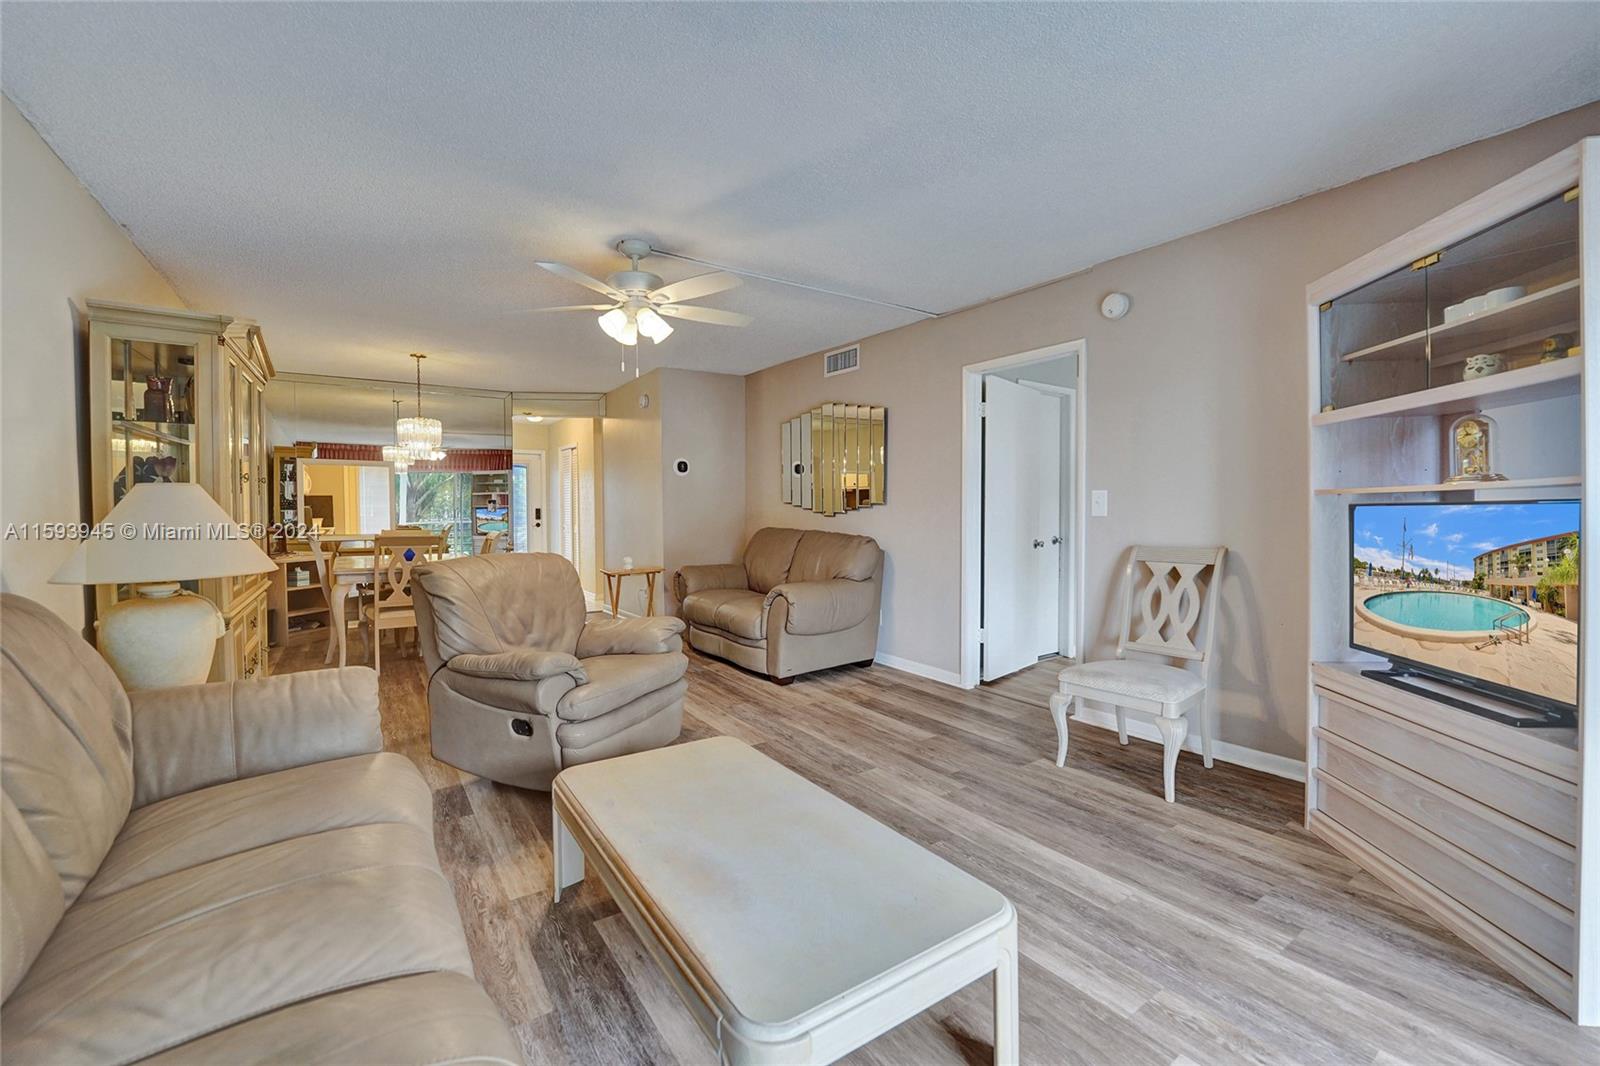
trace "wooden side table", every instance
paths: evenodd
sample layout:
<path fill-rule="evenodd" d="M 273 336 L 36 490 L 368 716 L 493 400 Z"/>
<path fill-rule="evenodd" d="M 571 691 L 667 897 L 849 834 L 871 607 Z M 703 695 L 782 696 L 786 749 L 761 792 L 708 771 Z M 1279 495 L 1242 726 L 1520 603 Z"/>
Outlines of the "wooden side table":
<path fill-rule="evenodd" d="M 613 618 L 618 617 L 620 597 L 623 579 L 629 576 L 645 576 L 647 589 L 647 616 L 653 616 L 656 581 L 656 577 L 663 572 L 664 567 L 636 567 L 628 569 L 609 569 L 601 567 L 599 571 L 605 580 Z"/>

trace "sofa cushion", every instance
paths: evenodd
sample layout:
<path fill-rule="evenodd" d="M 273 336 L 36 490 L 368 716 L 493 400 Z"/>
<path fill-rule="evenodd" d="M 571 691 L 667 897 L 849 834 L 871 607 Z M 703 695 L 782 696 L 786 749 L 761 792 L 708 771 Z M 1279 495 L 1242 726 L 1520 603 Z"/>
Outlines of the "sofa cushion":
<path fill-rule="evenodd" d="M 24 598 L 6 594 L 0 601 L 5 643 L 0 652 L 0 702 L 4 708 L 4 747 L 0 754 L 0 783 L 59 876 L 63 903 L 70 906 L 94 874 L 128 815 L 132 803 L 131 713 L 128 699 L 111 668 L 84 640 L 47 609 Z M 9 900 L 13 889 L 39 891 L 39 882 L 33 877 L 13 885 L 8 866 L 3 888 Z"/>
<path fill-rule="evenodd" d="M 1 1011 L 8 1060 L 31 1063 L 130 1062 L 297 1003 L 398 976 L 442 970 L 473 975 L 452 889 L 439 870 L 430 832 L 404 823 L 353 826 L 299 836 L 188 867 L 73 906 Z"/>
<path fill-rule="evenodd" d="M 419 583 L 428 601 L 432 642 L 441 661 L 447 662 L 456 655 L 493 653 L 522 647 L 573 654 L 585 619 L 585 600 L 574 564 L 559 555 L 545 553 L 499 553 L 456 558 L 427 564 L 413 570 L 413 581 Z"/>
<path fill-rule="evenodd" d="M 689 623 L 720 630 L 751 640 L 764 640 L 766 635 L 766 607 L 764 595 L 747 589 L 715 589 L 694 593 L 683 601 L 681 610 Z"/>
<path fill-rule="evenodd" d="M 747 575 L 750 589 L 763 595 L 773 586 L 783 583 L 788 577 L 791 563 L 802 534 L 801 530 L 769 527 L 756 531 L 745 550 L 743 562 Z"/>
<path fill-rule="evenodd" d="M 61 882 L 48 855 L 9 797 L 0 793 L 0 869 L 4 872 L 3 903 L 0 907 L 0 973 L 3 977 L 4 996 L 8 996 L 44 945 L 65 910 Z"/>
<path fill-rule="evenodd" d="M 864 581 L 872 577 L 882 557 L 882 552 L 875 540 L 869 537 L 828 531 L 813 530 L 805 532 L 796 546 L 787 579 L 789 583 L 841 579 Z"/>
<path fill-rule="evenodd" d="M 493 1003 L 475 981 L 457 972 L 435 972 L 394 978 L 299 1002 L 209 1034 L 146 1060 L 143 1066 L 212 1066 L 221 1062 L 234 1066 L 321 1062 L 356 1063 L 521 1063 L 521 1052 Z"/>
<path fill-rule="evenodd" d="M 429 788 L 407 758 L 392 752 L 334 760 L 213 786 L 163 800 L 134 811 L 82 898 L 87 901 L 116 893 L 152 879 L 238 853 L 301 836 L 359 825 L 397 823 L 432 834 L 432 802 Z"/>
<path fill-rule="evenodd" d="M 688 658 L 680 652 L 647 655 L 630 654 L 595 656 L 583 661 L 590 680 L 567 693 L 558 704 L 557 716 L 567 722 L 586 721 L 616 709 L 640 697 L 671 685 L 685 675 Z"/>

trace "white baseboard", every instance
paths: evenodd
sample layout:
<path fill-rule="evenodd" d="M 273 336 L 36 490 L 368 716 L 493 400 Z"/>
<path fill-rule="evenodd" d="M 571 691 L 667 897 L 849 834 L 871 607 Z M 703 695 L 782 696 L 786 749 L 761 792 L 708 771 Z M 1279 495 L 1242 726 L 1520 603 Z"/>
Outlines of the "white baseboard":
<path fill-rule="evenodd" d="M 874 662 L 886 666 L 938 682 L 960 688 L 960 674 L 950 671 L 880 652 L 874 656 Z"/>
<path fill-rule="evenodd" d="M 1306 769 L 1303 761 L 1217 740 L 1213 746 L 1214 759 L 1294 781 L 1305 782 Z M 1106 709 L 1081 707 L 1076 700 L 1068 723 L 1079 722 L 1115 731 L 1117 727 L 1115 712 Z M 1160 732 L 1152 721 L 1128 715 L 1128 735 L 1161 744 Z M 1191 731 L 1183 745 L 1184 750 L 1200 753 L 1199 735 Z"/>

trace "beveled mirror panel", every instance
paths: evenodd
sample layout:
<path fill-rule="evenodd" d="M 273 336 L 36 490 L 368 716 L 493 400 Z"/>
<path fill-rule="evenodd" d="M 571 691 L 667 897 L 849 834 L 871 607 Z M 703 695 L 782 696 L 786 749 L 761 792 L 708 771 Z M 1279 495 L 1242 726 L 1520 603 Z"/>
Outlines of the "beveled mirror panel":
<path fill-rule="evenodd" d="M 886 502 L 886 408 L 833 402 L 816 407 L 780 425 L 780 498 L 784 503 L 829 516 Z"/>

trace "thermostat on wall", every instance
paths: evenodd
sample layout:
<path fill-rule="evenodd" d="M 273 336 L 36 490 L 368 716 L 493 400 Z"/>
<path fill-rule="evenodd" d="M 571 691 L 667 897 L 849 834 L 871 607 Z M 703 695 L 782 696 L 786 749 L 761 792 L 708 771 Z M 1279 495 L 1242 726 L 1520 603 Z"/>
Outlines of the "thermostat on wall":
<path fill-rule="evenodd" d="M 1120 292 L 1114 292 L 1107 295 L 1101 303 L 1101 312 L 1104 317 L 1110 320 L 1116 320 L 1125 316 L 1131 308 L 1131 299 L 1127 294 Z"/>

